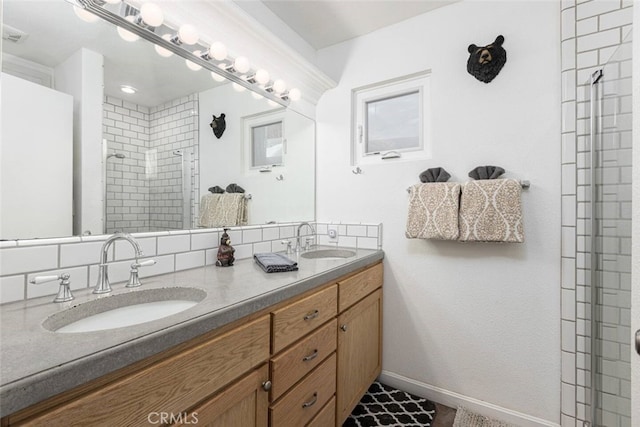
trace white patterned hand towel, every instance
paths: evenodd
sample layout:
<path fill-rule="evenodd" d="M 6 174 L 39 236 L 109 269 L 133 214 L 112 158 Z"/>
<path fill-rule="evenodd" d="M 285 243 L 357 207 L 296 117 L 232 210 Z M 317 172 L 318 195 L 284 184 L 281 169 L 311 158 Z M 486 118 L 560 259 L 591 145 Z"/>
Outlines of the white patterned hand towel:
<path fill-rule="evenodd" d="M 225 193 L 223 194 L 206 194 L 202 196 L 200 205 L 199 226 L 208 228 L 215 227 L 247 225 L 247 217 L 246 200 L 243 193 Z"/>
<path fill-rule="evenodd" d="M 523 221 L 521 203 L 521 184 L 515 179 L 490 179 L 488 180 L 477 180 L 466 182 L 462 187 L 459 218 L 460 234 L 460 241 L 507 242 L 523 243 L 524 239 Z"/>
<path fill-rule="evenodd" d="M 411 187 L 406 230 L 406 238 L 415 238 L 449 240 L 457 240 L 459 235 L 458 222 L 459 201 L 461 185 L 457 183 L 438 182 L 432 183 L 417 184 Z"/>

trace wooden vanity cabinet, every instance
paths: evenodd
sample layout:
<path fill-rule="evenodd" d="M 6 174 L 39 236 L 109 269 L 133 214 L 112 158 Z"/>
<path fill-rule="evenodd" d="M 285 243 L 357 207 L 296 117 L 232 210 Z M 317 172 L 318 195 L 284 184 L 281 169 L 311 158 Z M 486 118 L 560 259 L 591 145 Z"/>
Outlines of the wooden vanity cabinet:
<path fill-rule="evenodd" d="M 259 312 L 162 353 L 11 415 L 2 419 L 2 427 L 17 425 L 41 426 L 152 425 L 246 427 L 320 427 L 341 426 L 381 370 L 382 284 L 382 262 Z"/>
<path fill-rule="evenodd" d="M 337 425 L 341 426 L 371 385 L 381 372 L 382 348 L 382 264 L 378 264 L 338 283 L 341 313 L 338 318 L 337 369 L 337 386 L 336 417 Z"/>

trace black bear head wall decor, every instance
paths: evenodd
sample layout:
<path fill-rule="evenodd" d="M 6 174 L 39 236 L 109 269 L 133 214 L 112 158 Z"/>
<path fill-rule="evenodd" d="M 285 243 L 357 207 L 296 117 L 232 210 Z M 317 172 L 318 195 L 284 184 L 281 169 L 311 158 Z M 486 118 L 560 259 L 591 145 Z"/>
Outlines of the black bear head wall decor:
<path fill-rule="evenodd" d="M 506 52 L 502 45 L 504 42 L 504 37 L 500 34 L 491 45 L 480 47 L 474 44 L 468 45 L 469 58 L 467 62 L 467 70 L 469 74 L 473 75 L 476 79 L 485 83 L 491 82 L 498 74 L 506 62 Z"/>
<path fill-rule="evenodd" d="M 215 136 L 219 139 L 223 134 L 226 128 L 225 115 L 224 113 L 221 113 L 219 117 L 214 116 L 213 114 L 213 119 L 210 125 L 212 129 Z"/>

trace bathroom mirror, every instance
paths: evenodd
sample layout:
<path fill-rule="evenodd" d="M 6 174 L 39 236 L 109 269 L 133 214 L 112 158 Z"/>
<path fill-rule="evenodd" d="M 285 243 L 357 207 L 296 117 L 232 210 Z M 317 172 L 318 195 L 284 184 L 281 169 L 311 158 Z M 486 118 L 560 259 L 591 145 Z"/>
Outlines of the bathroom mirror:
<path fill-rule="evenodd" d="M 63 0 L 4 0 L 2 62 L 3 86 L 21 87 L 7 100 L 3 89 L 3 159 L 15 165 L 9 177 L 2 176 L 1 217 L 15 219 L 14 224 L 2 223 L 0 239 L 58 237 L 68 235 L 111 233 L 115 231 L 139 232 L 199 228 L 200 201 L 210 187 L 235 184 L 246 191 L 246 224 L 313 220 L 315 213 L 315 122 L 291 109 L 270 103 L 248 90 L 239 92 L 230 81 L 216 82 L 208 70 L 192 70 L 176 53 L 167 58 L 159 55 L 153 45 L 145 40 L 125 41 L 113 25 L 99 19 L 89 23 L 76 16 L 73 5 Z M 53 137 L 56 126 L 48 125 L 39 135 L 28 132 L 43 117 L 54 116 L 60 92 L 74 105 L 74 113 L 49 119 L 53 123 L 69 123 L 58 137 Z M 257 149 L 281 151 L 283 160 L 277 164 L 252 164 L 251 159 Z M 279 122 L 281 134 L 256 143 L 262 127 Z M 210 125 L 213 117 L 225 114 L 226 130 L 218 140 Z M 34 154 L 50 152 L 50 161 L 35 166 Z M 9 146 L 21 146 L 23 151 L 8 159 Z M 16 129 L 6 138 L 5 133 L 9 121 L 16 123 Z M 53 176 L 65 168 L 72 171 L 56 181 Z M 20 121 L 5 118 L 5 110 L 18 117 L 23 109 Z M 131 86 L 137 93 L 123 93 L 120 86 Z M 69 128 L 73 134 L 73 142 L 68 141 Z M 16 195 L 10 202 L 9 193 Z"/>

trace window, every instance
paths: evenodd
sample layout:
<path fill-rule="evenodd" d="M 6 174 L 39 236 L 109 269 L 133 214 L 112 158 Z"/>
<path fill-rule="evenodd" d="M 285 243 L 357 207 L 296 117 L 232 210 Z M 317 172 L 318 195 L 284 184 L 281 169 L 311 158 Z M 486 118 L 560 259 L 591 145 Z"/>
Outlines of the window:
<path fill-rule="evenodd" d="M 267 170 L 275 167 L 284 166 L 286 151 L 286 141 L 284 137 L 284 110 L 281 109 L 274 112 L 263 113 L 243 118 L 243 153 L 245 168 L 248 171 L 254 171 Z"/>
<path fill-rule="evenodd" d="M 375 163 L 392 158 L 424 159 L 429 157 L 430 149 L 430 142 L 428 138 L 430 128 L 428 103 L 430 98 L 429 89 L 429 72 L 424 72 L 355 89 L 352 93 L 352 144 L 352 161 L 353 165 Z"/>
<path fill-rule="evenodd" d="M 283 161 L 283 148 L 282 125 L 282 121 L 256 126 L 251 128 L 252 133 L 251 138 L 252 153 L 251 160 L 251 167 L 253 168 L 269 166 L 282 165 Z"/>

